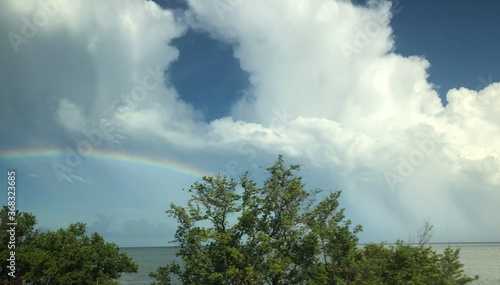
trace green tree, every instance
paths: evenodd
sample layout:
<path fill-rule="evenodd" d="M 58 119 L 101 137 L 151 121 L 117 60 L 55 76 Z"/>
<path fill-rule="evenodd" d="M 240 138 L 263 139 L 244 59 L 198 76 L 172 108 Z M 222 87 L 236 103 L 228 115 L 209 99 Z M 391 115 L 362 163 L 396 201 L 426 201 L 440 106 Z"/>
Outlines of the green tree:
<path fill-rule="evenodd" d="M 369 285 L 385 284 L 389 285 L 426 284 L 464 285 L 478 279 L 478 275 L 472 278 L 465 275 L 462 269 L 463 265 L 459 260 L 459 249 L 454 250 L 448 247 L 444 252 L 439 253 L 430 246 L 422 244 L 417 246 L 403 243 L 402 241 L 398 241 L 395 245 L 387 246 L 383 244 L 369 244 L 364 247 L 361 255 L 362 257 L 359 262 L 360 274 L 353 284 L 371 284 Z"/>
<path fill-rule="evenodd" d="M 336 279 L 355 274 L 355 270 L 349 267 L 353 265 L 356 249 L 357 239 L 355 234 L 362 229 L 358 225 L 351 230 L 351 222 L 345 219 L 343 211 L 338 209 L 338 199 L 341 192 L 334 192 L 320 202 L 315 204 L 315 198 L 321 191 L 312 192 L 305 190 L 300 176 L 295 173 L 299 171 L 299 165 L 285 166 L 281 155 L 275 164 L 267 169 L 269 176 L 261 188 L 255 183 L 246 172 L 238 181 L 219 176 L 211 177 L 203 177 L 203 181 L 194 183 L 188 191 L 193 194 L 186 207 L 171 204 L 168 214 L 176 219 L 179 224 L 174 240 L 181 245 L 178 254 L 182 259 L 182 264 L 174 262 L 149 274 L 156 279 L 155 285 L 172 284 L 172 275 L 185 284 L 334 284 Z M 321 254 L 324 259 L 317 258 Z"/>
<path fill-rule="evenodd" d="M 321 271 L 321 274 L 316 274 L 316 276 L 322 276 L 324 280 L 320 282 L 316 280 L 315 284 L 328 284 L 328 285 L 348 283 L 356 277 L 358 272 L 356 262 L 359 257 L 359 253 L 357 249 L 358 237 L 355 235 L 363 230 L 359 224 L 352 229 L 350 220 L 345 220 L 344 209 L 337 210 L 339 206 L 339 200 L 341 192 L 337 191 L 322 200 L 308 215 L 308 225 L 314 238 L 311 242 L 319 244 L 319 260 L 314 266 Z"/>
<path fill-rule="evenodd" d="M 11 243 L 11 235 L 8 231 L 12 226 L 6 224 L 9 223 L 10 211 L 7 206 L 4 206 L 0 211 L 0 222 L 2 231 L 0 231 L 0 241 L 2 245 L 0 252 L 0 273 L 2 277 L 0 279 L 19 280 L 28 270 L 29 266 L 26 259 L 22 254 L 22 249 L 32 241 L 34 237 L 38 232 L 35 228 L 37 221 L 35 216 L 29 213 L 15 211 L 15 220 L 17 224 L 15 227 L 15 243 Z M 11 263 L 6 259 L 10 258 L 10 253 L 11 251 L 16 253 L 16 266 L 15 279 L 8 275 L 10 271 L 7 266 Z"/>
<path fill-rule="evenodd" d="M 267 169 L 269 175 L 260 188 L 246 173 L 238 181 L 219 176 L 203 177 L 202 181 L 194 183 L 189 190 L 191 197 L 186 207 L 171 204 L 167 213 L 178 221 L 178 225 L 174 242 L 181 244 L 177 254 L 182 262 L 173 262 L 149 274 L 157 280 L 151 285 L 167 285 L 180 283 L 184 285 L 230 285 L 283 285 L 386 284 L 396 285 L 411 284 L 439 284 L 460 285 L 467 284 L 476 279 L 464 275 L 459 258 L 459 250 L 446 249 L 443 253 L 438 253 L 425 244 L 430 238 L 432 227 L 428 222 L 419 234 L 419 245 L 415 246 L 398 241 L 395 245 L 371 244 L 359 248 L 357 235 L 362 229 L 360 225 L 354 226 L 345 216 L 344 210 L 339 208 L 340 191 L 336 191 L 319 200 L 320 191 L 306 191 L 298 173 L 299 165 L 285 166 L 281 155 L 275 164 Z"/>
<path fill-rule="evenodd" d="M 137 265 L 124 253 L 120 253 L 117 245 L 113 243 L 108 243 L 97 233 L 93 233 L 90 237 L 86 235 L 85 223 L 76 223 L 71 225 L 66 229 L 61 229 L 38 234 L 28 246 L 26 256 L 29 261 L 29 272 L 24 276 L 26 280 L 36 285 L 39 284 L 68 285 L 75 284 L 83 285 L 88 284 L 118 284 L 117 280 L 122 272 L 137 272 Z"/>
<path fill-rule="evenodd" d="M 86 233 L 85 224 L 81 223 L 71 224 L 68 228 L 55 231 L 41 232 L 35 228 L 37 220 L 34 214 L 16 211 L 15 248 L 1 247 L 1 266 L 2 279 L 17 280 L 23 279 L 36 285 L 61 284 L 69 285 L 74 284 L 99 284 L 103 285 L 110 284 L 118 284 L 117 280 L 122 272 L 137 272 L 137 265 L 124 253 L 120 253 L 117 244 L 107 242 L 97 233 L 93 233 L 90 237 Z M 16 261 L 16 271 L 15 278 L 9 277 L 8 260 L 11 251 L 15 251 Z M 0 212 L 0 222 L 3 229 L 9 229 L 9 209 L 5 205 Z M 10 240 L 10 233 L 5 230 L 1 230 L 0 235 L 1 244 L 7 244 Z"/>

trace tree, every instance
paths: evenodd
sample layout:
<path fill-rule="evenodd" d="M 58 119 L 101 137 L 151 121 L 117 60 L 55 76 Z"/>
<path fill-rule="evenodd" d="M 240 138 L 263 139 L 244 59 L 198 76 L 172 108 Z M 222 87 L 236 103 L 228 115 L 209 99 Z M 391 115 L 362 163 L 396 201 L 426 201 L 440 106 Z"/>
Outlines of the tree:
<path fill-rule="evenodd" d="M 14 211 L 17 224 L 15 227 L 15 243 L 10 243 L 11 234 L 7 230 L 12 227 L 6 224 L 9 223 L 10 211 L 7 206 L 4 206 L 0 211 L 0 222 L 2 230 L 0 233 L 0 241 L 2 245 L 7 245 L 1 247 L 0 254 L 0 269 L 1 279 L 19 280 L 27 271 L 29 266 L 26 258 L 22 254 L 22 249 L 32 241 L 34 237 L 38 232 L 35 228 L 37 221 L 36 217 L 30 213 L 20 212 L 17 210 Z M 15 252 L 16 263 L 15 270 L 16 268 L 15 279 L 8 275 L 10 271 L 8 268 L 10 261 L 6 260 L 10 257 L 10 252 Z"/>
<path fill-rule="evenodd" d="M 380 244 L 368 244 L 363 248 L 359 264 L 360 274 L 353 284 L 365 284 L 376 285 L 380 284 L 395 285 L 418 284 L 437 284 L 460 285 L 468 284 L 478 279 L 478 275 L 472 278 L 465 275 L 462 269 L 463 265 L 459 260 L 459 249 L 454 250 L 448 247 L 443 253 L 439 253 L 430 246 L 426 246 L 422 244 L 415 246 L 398 241 L 395 245 L 387 246 Z"/>
<path fill-rule="evenodd" d="M 317 274 L 317 276 L 323 276 L 327 278 L 320 283 L 316 280 L 316 284 L 339 284 L 348 283 L 356 277 L 357 273 L 356 262 L 359 257 L 357 247 L 358 239 L 356 234 L 362 231 L 362 227 L 358 225 L 351 229 L 351 220 L 345 220 L 344 209 L 336 210 L 339 206 L 339 200 L 341 192 L 337 191 L 322 200 L 308 215 L 308 225 L 314 237 L 313 242 L 318 242 L 320 257 L 320 262 L 316 263 L 316 267 L 323 271 L 322 274 Z"/>
<path fill-rule="evenodd" d="M 60 229 L 56 231 L 41 232 L 35 229 L 37 221 L 36 217 L 29 213 L 16 211 L 16 217 L 17 225 L 15 231 L 16 247 L 11 249 L 2 247 L 1 253 L 2 279 L 17 280 L 25 279 L 35 285 L 42 284 L 46 285 L 97 284 L 118 284 L 117 280 L 122 272 L 137 272 L 137 265 L 124 253 L 120 253 L 117 244 L 107 242 L 97 233 L 93 233 L 90 237 L 86 233 L 85 224 L 81 223 L 72 224 L 66 229 Z M 8 275 L 7 260 L 11 251 L 15 251 L 16 263 L 15 279 Z M 0 221 L 3 229 L 8 229 L 9 208 L 4 206 L 0 212 Z M 10 237 L 9 231 L 0 231 L 0 239 L 3 244 L 8 244 Z"/>
<path fill-rule="evenodd" d="M 419 246 L 407 245 L 400 241 L 389 247 L 383 244 L 369 244 L 359 249 L 357 235 L 362 229 L 360 225 L 354 226 L 345 216 L 344 209 L 339 209 L 340 191 L 335 191 L 318 200 L 321 190 L 307 191 L 297 173 L 300 169 L 298 165 L 285 166 L 280 155 L 275 164 L 267 169 L 269 175 L 260 188 L 245 172 L 238 181 L 221 176 L 203 177 L 201 182 L 195 182 L 189 190 L 192 196 L 186 207 L 171 204 L 167 214 L 177 219 L 178 225 L 174 241 L 181 246 L 177 254 L 182 262 L 173 262 L 149 274 L 157 280 L 151 285 L 170 285 L 177 281 L 185 285 L 205 284 L 210 285 L 275 285 L 288 284 L 292 285 L 379 284 L 405 285 L 410 284 L 441 284 L 460 285 L 469 283 L 477 278 L 470 278 L 463 274 L 462 265 L 459 261 L 459 250 L 446 249 L 441 255 L 425 244 L 429 239 L 432 228 L 428 222 L 421 232 Z"/>
<path fill-rule="evenodd" d="M 115 279 L 119 279 L 121 272 L 137 272 L 137 265 L 124 253 L 120 253 L 117 244 L 104 242 L 104 239 L 97 233 L 93 233 L 90 237 L 86 235 L 85 223 L 76 223 L 71 225 L 66 229 L 60 229 L 57 231 L 51 231 L 37 235 L 29 246 L 29 251 L 26 255 L 29 261 L 30 270 L 25 276 L 26 280 L 35 284 L 71 285 L 72 284 L 119 284 Z"/>
<path fill-rule="evenodd" d="M 299 165 L 285 166 L 280 155 L 275 164 L 267 169 L 269 176 L 261 188 L 249 177 L 249 173 L 244 174 L 239 181 L 220 176 L 210 177 L 203 177 L 203 181 L 194 183 L 188 191 L 193 194 L 186 208 L 172 204 L 167 213 L 178 221 L 179 225 L 174 240 L 181 245 L 178 254 L 182 259 L 184 264 L 174 262 L 149 274 L 157 280 L 156 285 L 172 284 L 172 276 L 176 276 L 184 284 L 333 284 L 337 280 L 354 274 L 353 264 L 357 241 L 355 234 L 361 230 L 360 225 L 351 230 L 351 222 L 346 220 L 342 209 L 338 210 L 340 192 L 334 192 L 318 203 L 313 202 L 321 191 L 312 192 L 305 190 L 300 176 L 295 173 L 299 171 Z M 321 254 L 323 258 L 317 258 Z"/>
<path fill-rule="evenodd" d="M 429 242 L 432 237 L 433 229 L 433 225 L 431 224 L 429 219 L 425 219 L 421 227 L 418 231 L 416 235 L 416 237 L 411 235 L 409 237 L 409 242 L 415 244 L 419 246 L 424 246 Z"/>
<path fill-rule="evenodd" d="M 424 224 L 417 234 L 418 236 L 418 245 L 422 247 L 429 242 L 432 236 L 433 227 L 427 219 L 426 221 L 425 219 Z"/>

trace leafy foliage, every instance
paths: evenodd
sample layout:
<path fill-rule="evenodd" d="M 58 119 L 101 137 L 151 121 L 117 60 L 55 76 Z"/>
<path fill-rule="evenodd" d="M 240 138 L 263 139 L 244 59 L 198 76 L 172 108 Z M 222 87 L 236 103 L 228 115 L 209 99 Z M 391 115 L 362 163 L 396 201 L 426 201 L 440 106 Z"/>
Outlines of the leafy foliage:
<path fill-rule="evenodd" d="M 0 252 L 0 273 L 3 278 L 7 278 L 10 271 L 7 267 L 9 262 L 8 260 L 11 250 L 16 252 L 16 279 L 24 275 L 28 268 L 27 260 L 19 249 L 21 249 L 30 243 L 38 232 L 35 228 L 37 221 L 36 217 L 29 213 L 15 211 L 15 216 L 17 224 L 15 231 L 15 244 L 9 244 L 10 238 L 10 233 L 6 231 L 11 227 L 6 224 L 9 222 L 9 208 L 5 205 L 0 211 L 0 222 L 2 230 L 0 233 L 0 241 L 2 245 Z"/>
<path fill-rule="evenodd" d="M 81 223 L 72 224 L 66 229 L 61 229 L 57 231 L 38 234 L 30 245 L 31 252 L 27 255 L 30 261 L 30 271 L 26 274 L 25 278 L 35 284 L 119 284 L 114 279 L 120 278 L 120 272 L 137 272 L 137 265 L 125 254 L 119 252 L 118 246 L 112 243 L 106 243 L 102 237 L 97 233 L 93 233 L 91 237 L 86 236 L 85 224 Z"/>
<path fill-rule="evenodd" d="M 149 274 L 157 280 L 151 285 L 167 285 L 180 283 L 186 285 L 204 284 L 211 285 L 233 284 L 237 285 L 264 284 L 272 285 L 289 284 L 319 285 L 350 284 L 466 284 L 473 280 L 463 274 L 462 265 L 458 259 L 460 251 L 448 249 L 440 255 L 424 244 L 432 227 L 428 225 L 420 246 L 405 245 L 401 241 L 391 247 L 374 244 L 359 248 L 357 235 L 362 229 L 360 225 L 355 226 L 345 217 L 344 209 L 339 209 L 340 190 L 331 193 L 318 202 L 317 198 L 321 191 L 306 191 L 300 177 L 296 173 L 300 170 L 298 165 L 285 166 L 281 155 L 274 165 L 267 169 L 269 176 L 259 188 L 246 172 L 238 181 L 219 176 L 203 177 L 203 181 L 194 183 L 188 191 L 193 194 L 186 207 L 171 204 L 167 213 L 178 221 L 178 226 L 174 242 L 181 244 L 177 255 L 183 260 L 179 263 L 175 261 Z"/>
<path fill-rule="evenodd" d="M 175 238 L 181 247 L 178 254 L 183 260 L 182 266 L 175 262 L 150 274 L 158 281 L 152 284 L 173 284 L 171 275 L 177 276 L 183 284 L 328 284 L 330 278 L 353 274 L 347 267 L 353 263 L 356 249 L 357 239 L 355 234 L 362 229 L 358 225 L 351 230 L 351 222 L 345 219 L 343 210 L 338 210 L 338 198 L 341 192 L 334 192 L 319 203 L 313 203 L 319 191 L 311 192 L 306 191 L 300 177 L 295 174 L 300 168 L 296 165 L 285 167 L 281 155 L 275 164 L 267 169 L 270 175 L 261 188 L 245 173 L 238 182 L 224 177 L 204 177 L 202 182 L 195 183 L 189 190 L 193 195 L 186 208 L 172 204 L 167 213 L 176 218 L 179 224 Z M 320 255 L 326 258 L 319 259 Z"/>
<path fill-rule="evenodd" d="M 117 280 L 122 272 L 137 272 L 137 265 L 124 253 L 120 253 L 117 244 L 107 242 L 97 233 L 93 233 L 90 237 L 86 233 L 86 226 L 82 223 L 71 224 L 67 229 L 60 229 L 56 231 L 40 232 L 34 229 L 37 220 L 32 214 L 24 213 L 18 213 L 16 234 L 19 242 L 16 246 L 16 259 L 17 279 L 22 278 L 34 285 L 42 284 L 61 285 L 67 285 L 76 284 L 80 285 L 91 284 L 118 284 Z M 6 225 L 7 208 L 3 208 L 0 214 L 2 225 Z M 2 231 L 1 240 L 7 239 Z M 2 276 L 8 276 L 2 270 Z M 4 255 L 4 249 L 1 254 Z"/>
<path fill-rule="evenodd" d="M 463 274 L 462 265 L 459 260 L 459 249 L 454 250 L 448 247 L 442 253 L 438 253 L 429 246 L 421 245 L 417 246 L 406 244 L 399 240 L 395 245 L 390 246 L 386 246 L 382 244 L 367 244 L 362 250 L 361 255 L 362 257 L 359 263 L 360 273 L 357 280 L 352 284 L 386 284 L 390 285 L 409 284 L 441 284 L 458 285 L 467 284 L 479 278 L 477 276 L 471 278 Z"/>

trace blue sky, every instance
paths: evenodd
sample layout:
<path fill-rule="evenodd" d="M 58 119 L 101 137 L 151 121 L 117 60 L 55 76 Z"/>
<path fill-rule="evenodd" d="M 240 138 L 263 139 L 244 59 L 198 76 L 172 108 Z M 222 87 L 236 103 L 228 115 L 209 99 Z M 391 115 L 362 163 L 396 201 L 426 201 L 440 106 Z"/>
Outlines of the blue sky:
<path fill-rule="evenodd" d="M 441 1 L 437 2 L 423 1 L 401 1 L 401 13 L 394 17 L 392 24 L 396 38 L 396 50 L 405 56 L 416 55 L 424 55 L 431 63 L 429 80 L 440 87 L 438 91 L 441 97 L 445 97 L 446 91 L 452 88 L 466 87 L 474 90 L 499 81 L 498 67 L 500 63 L 499 57 L 494 55 L 500 48 L 500 37 L 490 31 L 500 28 L 500 22 L 496 16 L 500 8 L 500 4 L 496 1 L 483 1 L 479 3 L 471 1 Z"/>
<path fill-rule="evenodd" d="M 90 231 L 96 231 L 121 246 L 166 246 L 175 233 L 176 223 L 164 214 L 170 203 L 185 204 L 189 197 L 185 190 L 203 174 L 223 173 L 235 178 L 242 170 L 250 170 L 257 181 L 266 177 L 262 167 L 270 166 L 280 153 L 288 163 L 301 163 L 307 188 L 343 189 L 342 205 L 353 222 L 364 225 L 361 242 L 407 240 L 427 218 L 436 226 L 433 241 L 498 241 L 498 204 L 500 200 L 500 67 L 499 3 L 495 1 L 398 1 L 373 3 L 324 0 L 298 1 L 275 0 L 207 1 L 202 0 L 148 1 L 51 1 L 45 2 L 3 2 L 0 17 L 0 71 L 0 170 L 14 169 L 18 172 L 18 208 L 37 215 L 40 228 L 56 229 L 78 221 L 86 222 Z"/>
<path fill-rule="evenodd" d="M 429 81 L 437 86 L 436 90 L 446 105 L 446 91 L 452 88 L 465 87 L 476 90 L 500 80 L 498 69 L 500 65 L 500 57 L 495 55 L 500 48 L 500 37 L 495 35 L 490 31 L 500 28 L 500 22 L 496 16 L 500 8 L 500 4 L 495 1 L 484 1 L 479 4 L 472 1 L 441 1 L 437 2 L 400 0 L 394 2 L 393 10 L 394 16 L 390 24 L 394 31 L 396 52 L 406 56 L 419 55 L 423 56 L 431 62 L 429 70 Z M 228 109 L 248 86 L 248 74 L 240 69 L 238 61 L 233 57 L 233 46 L 213 39 L 205 33 L 191 31 L 182 37 L 171 42 L 181 50 L 180 60 L 172 65 L 172 81 L 181 92 L 183 99 L 203 110 L 208 120 L 228 115 Z M 184 8 L 183 1 L 173 1 L 169 6 L 168 1 L 156 1 L 163 7 L 178 9 Z M 198 91 L 201 86 L 211 96 L 200 96 Z M 365 1 L 359 1 L 358 4 L 364 5 Z"/>

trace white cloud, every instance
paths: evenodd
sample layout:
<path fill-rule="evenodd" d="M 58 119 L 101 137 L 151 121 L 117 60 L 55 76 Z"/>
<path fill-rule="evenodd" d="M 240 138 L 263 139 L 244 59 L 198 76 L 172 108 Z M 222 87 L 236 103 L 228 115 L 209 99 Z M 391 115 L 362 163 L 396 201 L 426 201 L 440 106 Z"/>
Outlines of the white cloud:
<path fill-rule="evenodd" d="M 70 183 L 73 183 L 74 181 L 78 181 L 82 183 L 87 183 L 92 184 L 92 178 L 88 178 L 86 179 L 80 176 L 72 174 L 62 173 L 61 176 L 63 179 Z"/>
<path fill-rule="evenodd" d="M 152 1 L 115 1 L 65 2 L 53 0 L 55 12 L 48 17 L 45 25 L 37 24 L 38 16 L 49 14 L 46 2 L 37 1 L 29 5 L 18 2 L 9 3 L 6 7 L 10 12 L 8 17 L 2 19 L 2 34 L 12 33 L 28 39 L 15 46 L 9 41 L 1 41 L 2 51 L 0 58 L 1 66 L 11 66 L 10 70 L 4 70 L 1 87 L 3 94 L 10 94 L 5 106 L 11 105 L 30 106 L 33 111 L 32 115 L 45 121 L 50 121 L 47 110 L 56 111 L 56 118 L 63 128 L 75 132 L 81 132 L 86 128 L 95 129 L 103 119 L 114 123 L 121 107 L 128 106 L 130 111 L 139 113 L 161 103 L 166 119 L 173 120 L 190 118 L 196 116 L 191 107 L 179 100 L 177 93 L 171 88 L 167 88 L 163 72 L 178 56 L 178 50 L 168 45 L 173 38 L 181 36 L 186 29 L 176 22 L 171 12 L 163 10 Z M 14 128 L 24 124 L 23 129 L 46 129 L 48 125 L 40 125 L 30 120 L 20 120 Z M 14 116 L 12 108 L 3 107 L 1 118 Z M 129 122 L 118 122 L 116 132 L 127 131 Z M 26 32 L 31 28 L 37 29 L 33 36 Z M 30 84 L 20 84 L 21 80 Z M 126 134 L 113 134 L 113 137 Z"/>
<path fill-rule="evenodd" d="M 473 221 L 481 220 L 485 241 L 494 239 L 489 229 L 495 227 L 495 220 L 478 210 L 478 206 L 466 203 L 466 197 L 484 193 L 495 202 L 482 201 L 487 209 L 495 208 L 494 204 L 500 202 L 498 193 L 500 165 L 499 149 L 500 143 L 500 84 L 494 83 L 478 92 L 466 89 L 450 90 L 447 97 L 450 104 L 443 108 L 437 93 L 427 80 L 429 63 L 422 57 L 404 57 L 395 53 L 389 24 L 390 8 L 387 3 L 372 7 L 356 7 L 345 1 L 310 1 L 306 4 L 286 1 L 243 1 L 222 12 L 206 1 L 191 0 L 190 20 L 194 27 L 208 31 L 215 37 L 236 44 L 235 55 L 240 61 L 242 68 L 251 74 L 252 87 L 247 96 L 233 107 L 233 117 L 249 123 L 233 120 L 216 121 L 211 125 L 219 143 L 237 145 L 239 141 L 250 141 L 269 153 L 281 152 L 296 157 L 305 164 L 330 171 L 322 171 L 325 183 L 338 183 L 347 189 L 346 199 L 357 199 L 351 203 L 366 223 L 375 224 L 397 214 L 403 216 L 393 228 L 405 229 L 418 225 L 421 219 L 431 216 L 437 227 L 454 228 L 464 236 L 470 235 Z M 295 117 L 278 129 L 269 123 L 275 117 L 273 110 L 285 108 Z M 373 216 L 373 211 L 379 211 L 388 195 L 392 195 L 391 201 L 401 206 Z M 393 173 L 398 180 L 388 181 L 384 173 Z M 370 187 L 373 193 L 368 195 L 362 187 Z M 349 53 L 341 47 L 350 47 Z M 386 197 L 380 200 L 375 195 Z"/>
<path fill-rule="evenodd" d="M 242 162 L 240 166 L 251 165 L 265 166 L 279 152 L 309 168 L 309 181 L 329 190 L 332 185 L 344 189 L 345 200 L 357 222 L 363 223 L 370 237 L 393 240 L 394 234 L 405 239 L 409 230 L 416 230 L 423 218 L 430 217 L 435 226 L 467 239 L 480 232 L 476 240 L 491 240 L 500 234 L 492 214 L 500 201 L 500 83 L 493 83 L 479 92 L 465 89 L 451 90 L 447 93 L 448 105 L 444 108 L 432 85 L 427 81 L 429 62 L 423 57 L 404 57 L 395 53 L 390 24 L 390 6 L 386 2 L 370 7 L 355 7 L 347 1 L 316 0 L 302 1 L 274 0 L 235 1 L 225 10 L 216 9 L 213 1 L 189 0 L 190 9 L 185 20 L 194 28 L 206 30 L 216 38 L 235 44 L 235 55 L 244 70 L 249 72 L 252 86 L 233 108 L 231 116 L 206 123 L 200 122 L 200 113 L 183 101 L 161 72 L 177 59 L 179 52 L 167 44 L 186 31 L 186 27 L 176 21 L 171 12 L 162 10 L 151 1 L 66 2 L 59 13 L 26 44 L 21 44 L 16 57 L 9 41 L 1 43 L 0 63 L 13 69 L 2 71 L 0 92 L 10 94 L 4 106 L 17 105 L 34 110 L 29 119 L 16 121 L 18 129 L 52 129 L 54 113 L 63 129 L 78 133 L 82 129 L 94 129 L 103 121 L 113 122 L 114 128 L 108 140 L 127 142 L 124 151 L 150 150 L 177 155 L 217 170 L 224 170 L 231 161 Z M 1 18 L 0 33 L 21 32 L 23 16 L 30 19 L 42 4 L 28 6 L 12 1 L 9 16 Z M 18 116 L 11 110 L 0 106 L 0 119 Z M 127 226 L 153 227 L 137 216 Z M 437 233 L 436 239 L 447 240 L 446 235 Z M 80 180 L 77 176 L 68 176 L 67 181 Z"/>
<path fill-rule="evenodd" d="M 86 128 L 86 118 L 83 117 L 80 110 L 71 102 L 64 98 L 60 102 L 59 108 L 56 112 L 57 120 L 60 125 L 66 129 L 70 131 L 80 131 Z"/>

